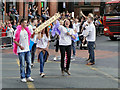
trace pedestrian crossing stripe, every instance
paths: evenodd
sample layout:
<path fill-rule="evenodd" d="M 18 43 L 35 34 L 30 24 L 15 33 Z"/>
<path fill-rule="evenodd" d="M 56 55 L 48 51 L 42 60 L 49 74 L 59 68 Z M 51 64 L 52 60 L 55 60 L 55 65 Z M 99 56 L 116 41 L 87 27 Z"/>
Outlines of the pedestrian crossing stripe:
<path fill-rule="evenodd" d="M 20 66 L 19 59 L 15 60 L 17 61 L 18 66 Z"/>
<path fill-rule="evenodd" d="M 27 85 L 29 89 L 34 88 L 31 90 L 36 90 L 34 84 L 31 82 L 27 82 Z M 20 66 L 19 59 L 15 60 L 17 61 L 18 66 Z"/>
<path fill-rule="evenodd" d="M 113 77 L 113 76 L 106 73 L 96 68 L 93 68 L 92 66 L 88 66 L 91 67 L 89 68 L 96 71 L 104 75 L 109 78 L 111 78 L 111 79 L 120 83 L 120 80 L 117 78 Z"/>
<path fill-rule="evenodd" d="M 32 87 L 32 90 L 36 90 L 34 84 L 31 82 L 27 82 L 27 85 L 30 90 L 31 90 Z"/>

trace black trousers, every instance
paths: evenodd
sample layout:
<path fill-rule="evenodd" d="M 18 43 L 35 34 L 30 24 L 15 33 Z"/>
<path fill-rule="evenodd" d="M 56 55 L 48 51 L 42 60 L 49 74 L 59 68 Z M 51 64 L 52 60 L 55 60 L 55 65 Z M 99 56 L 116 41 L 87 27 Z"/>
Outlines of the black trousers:
<path fill-rule="evenodd" d="M 57 40 L 56 43 L 55 47 L 56 45 L 56 47 L 55 51 L 58 52 L 59 48 L 59 40 Z"/>
<path fill-rule="evenodd" d="M 60 46 L 61 59 L 61 70 L 64 71 L 64 69 L 69 70 L 71 58 L 71 45 L 67 46 Z M 66 69 L 64 66 L 65 53 L 66 51 L 67 53 L 67 60 Z"/>
<path fill-rule="evenodd" d="M 36 47 L 36 43 L 34 43 L 31 50 L 31 62 L 34 63 L 35 55 Z"/>

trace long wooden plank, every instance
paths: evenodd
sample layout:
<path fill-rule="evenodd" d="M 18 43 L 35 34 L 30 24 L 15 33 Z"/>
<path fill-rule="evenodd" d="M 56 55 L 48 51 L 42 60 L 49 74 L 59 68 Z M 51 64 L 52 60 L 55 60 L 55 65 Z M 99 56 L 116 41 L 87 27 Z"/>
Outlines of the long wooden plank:
<path fill-rule="evenodd" d="M 35 30 L 36 35 L 39 31 L 40 32 L 45 28 L 56 20 L 61 16 L 59 15 L 61 14 L 57 13 L 49 19 L 43 23 L 37 28 Z"/>

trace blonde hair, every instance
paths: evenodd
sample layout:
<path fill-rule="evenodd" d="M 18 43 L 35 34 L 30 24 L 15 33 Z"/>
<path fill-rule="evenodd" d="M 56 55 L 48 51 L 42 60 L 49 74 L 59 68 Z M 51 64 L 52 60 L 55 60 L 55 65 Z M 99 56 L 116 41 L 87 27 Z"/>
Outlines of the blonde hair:
<path fill-rule="evenodd" d="M 63 25 L 64 23 L 64 21 L 62 20 L 60 20 L 60 25 Z"/>
<path fill-rule="evenodd" d="M 92 13 L 89 13 L 88 16 L 90 17 L 94 17 Z"/>

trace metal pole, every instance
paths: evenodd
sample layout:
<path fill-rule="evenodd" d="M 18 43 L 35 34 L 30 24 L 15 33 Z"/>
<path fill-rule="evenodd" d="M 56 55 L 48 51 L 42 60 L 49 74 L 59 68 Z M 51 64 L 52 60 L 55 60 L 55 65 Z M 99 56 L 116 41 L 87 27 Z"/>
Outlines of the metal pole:
<path fill-rule="evenodd" d="M 3 24 L 4 22 L 4 16 L 5 18 L 4 14 L 4 10 L 3 13 Z"/>
<path fill-rule="evenodd" d="M 23 12 L 23 18 L 25 18 L 25 1 L 24 3 L 24 12 L 23 10 L 24 14 Z"/>
<path fill-rule="evenodd" d="M 5 10 L 5 0 L 3 0 L 3 7 Z M 4 17 L 5 19 L 4 13 L 5 15 L 4 9 L 3 11 L 3 24 L 4 22 Z"/>
<path fill-rule="evenodd" d="M 46 9 L 46 0 L 44 0 L 44 9 Z"/>

